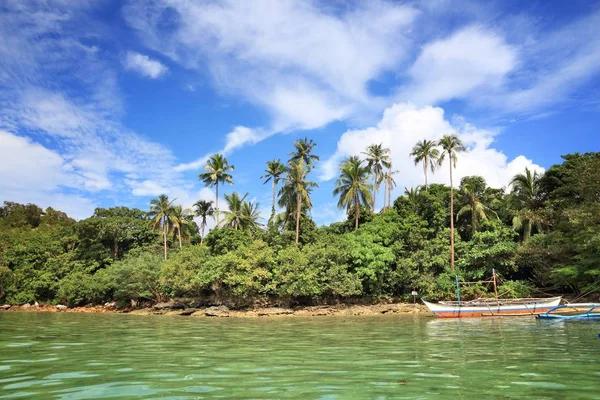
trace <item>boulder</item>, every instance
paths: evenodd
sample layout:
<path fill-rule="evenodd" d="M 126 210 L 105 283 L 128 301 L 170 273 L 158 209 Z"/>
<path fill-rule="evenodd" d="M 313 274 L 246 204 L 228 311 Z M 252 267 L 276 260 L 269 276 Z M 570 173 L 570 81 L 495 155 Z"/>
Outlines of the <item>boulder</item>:
<path fill-rule="evenodd" d="M 108 302 L 104 304 L 104 307 L 109 309 L 113 309 L 117 308 L 117 304 L 114 302 Z"/>
<path fill-rule="evenodd" d="M 178 312 L 178 315 L 185 316 L 189 316 L 198 311 L 198 309 L 196 308 L 187 308 Z"/>
<path fill-rule="evenodd" d="M 68 307 L 64 305 L 56 305 L 55 308 L 59 311 L 63 311 L 67 310 Z"/>
<path fill-rule="evenodd" d="M 287 315 L 292 314 L 295 312 L 294 311 L 290 309 L 273 307 L 271 308 L 267 308 L 258 310 L 257 313 L 258 316 L 268 316 Z"/>
<path fill-rule="evenodd" d="M 158 303 L 153 306 L 153 309 L 158 310 L 182 310 L 186 308 L 185 305 L 177 302 L 169 301 L 171 302 L 164 302 Z"/>
<path fill-rule="evenodd" d="M 27 304 L 22 305 L 21 308 L 27 310 L 25 309 L 29 309 L 32 308 L 31 304 L 25 303 Z"/>
<path fill-rule="evenodd" d="M 206 309 L 200 311 L 203 312 L 205 316 L 212 317 L 229 317 L 229 311 L 228 307 L 224 306 L 213 306 Z"/>
<path fill-rule="evenodd" d="M 0 305 L 0 310 L 9 310 L 12 306 L 8 304 L 3 304 L 5 305 Z"/>

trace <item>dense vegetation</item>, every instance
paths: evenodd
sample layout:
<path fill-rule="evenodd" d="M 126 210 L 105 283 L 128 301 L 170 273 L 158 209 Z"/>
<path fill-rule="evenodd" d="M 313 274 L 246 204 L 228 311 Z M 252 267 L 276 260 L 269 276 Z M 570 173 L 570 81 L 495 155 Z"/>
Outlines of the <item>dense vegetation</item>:
<path fill-rule="evenodd" d="M 220 210 L 208 201 L 197 201 L 193 211 L 183 209 L 164 194 L 151 201 L 149 212 L 122 207 L 106 209 L 98 208 L 91 217 L 77 222 L 55 209 L 7 202 L 0 209 L 0 301 L 16 304 L 30 303 L 97 304 L 115 300 L 123 305 L 141 301 L 161 301 L 174 298 L 198 298 L 207 303 L 223 303 L 243 306 L 264 302 L 294 304 L 363 300 L 372 301 L 389 296 L 408 298 L 412 290 L 431 300 L 454 297 L 454 267 L 461 281 L 476 281 L 487 277 L 494 268 L 502 281 L 499 291 L 507 296 L 524 296 L 540 292 L 597 293 L 600 282 L 600 153 L 572 154 L 540 176 L 528 170 L 516 176 L 508 189 L 489 188 L 481 176 L 464 177 L 455 188 L 433 183 L 407 190 L 392 202 L 391 191 L 395 185 L 389 151 L 375 144 L 364 152 L 365 160 L 354 156 L 342 162 L 335 191 L 340 207 L 347 210 L 348 220 L 317 228 L 311 217 L 311 193 L 318 186 L 309 179 L 318 157 L 314 155 L 315 142 L 301 139 L 287 164 L 278 160 L 268 161 L 263 180 L 272 186 L 273 198 L 270 221 L 261 221 L 257 205 L 246 200 L 247 196 L 233 191 L 225 195 L 226 209 Z M 463 147 L 454 136 L 437 143 L 424 141 L 413 148 L 415 163 L 422 164 L 425 177 L 438 168 L 440 158 L 445 157 L 455 164 Z M 221 155 L 213 156 L 199 179 L 223 192 L 224 184 L 234 185 L 233 168 Z M 484 295 L 492 288 L 474 284 L 463 289 L 463 298 Z M 374 213 L 374 201 L 382 184 L 385 208 Z M 454 243 L 455 267 L 451 263 L 451 222 L 455 227 Z M 204 237 L 207 222 L 218 218 L 218 226 Z"/>

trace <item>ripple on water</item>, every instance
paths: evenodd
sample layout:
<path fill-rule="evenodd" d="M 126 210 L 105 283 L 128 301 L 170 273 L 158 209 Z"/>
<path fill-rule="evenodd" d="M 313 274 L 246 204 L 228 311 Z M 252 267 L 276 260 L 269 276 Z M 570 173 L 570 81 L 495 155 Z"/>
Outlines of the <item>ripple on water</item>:
<path fill-rule="evenodd" d="M 67 373 L 57 373 L 46 376 L 44 379 L 72 379 L 87 378 L 96 377 L 100 375 L 98 374 L 92 374 L 84 372 L 69 372 Z"/>

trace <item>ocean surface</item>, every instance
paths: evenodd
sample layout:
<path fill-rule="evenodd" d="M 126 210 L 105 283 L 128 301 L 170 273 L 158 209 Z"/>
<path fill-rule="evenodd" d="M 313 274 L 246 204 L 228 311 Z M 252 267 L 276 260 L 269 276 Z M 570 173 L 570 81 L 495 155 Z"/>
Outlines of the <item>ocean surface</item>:
<path fill-rule="evenodd" d="M 0 399 L 200 399 L 204 398 L 249 399 L 594 399 L 600 398 L 600 322 L 540 322 L 530 317 L 447 320 L 418 316 L 277 318 L 243 319 L 28 312 L 1 312 L 0 317 Z"/>

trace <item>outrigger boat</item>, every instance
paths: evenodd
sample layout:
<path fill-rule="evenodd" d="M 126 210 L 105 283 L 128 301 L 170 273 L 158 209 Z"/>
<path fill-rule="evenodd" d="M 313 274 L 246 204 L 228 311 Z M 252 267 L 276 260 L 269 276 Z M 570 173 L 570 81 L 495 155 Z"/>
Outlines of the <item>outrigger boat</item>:
<path fill-rule="evenodd" d="M 529 298 L 507 299 L 482 298 L 471 301 L 450 301 L 434 303 L 423 301 L 428 308 L 439 317 L 444 318 L 459 318 L 474 317 L 499 316 L 538 315 L 549 311 L 559 305 L 562 297 L 555 297 L 551 298 Z"/>
<path fill-rule="evenodd" d="M 495 298 L 480 298 L 470 301 L 461 301 L 460 296 L 460 285 L 456 276 L 456 284 L 458 301 L 441 301 L 437 303 L 433 303 L 423 300 L 423 302 L 433 313 L 442 318 L 464 318 L 471 317 L 504 316 L 537 315 L 548 312 L 560 304 L 561 300 L 561 296 L 548 298 L 527 298 L 501 299 L 498 297 L 496 277 L 494 269 L 491 280 L 476 282 L 462 282 L 467 284 L 472 283 L 494 283 Z"/>
<path fill-rule="evenodd" d="M 569 304 L 557 305 L 548 311 L 537 316 L 540 319 L 560 319 L 564 320 L 573 319 L 600 319 L 600 303 L 573 303 Z"/>

